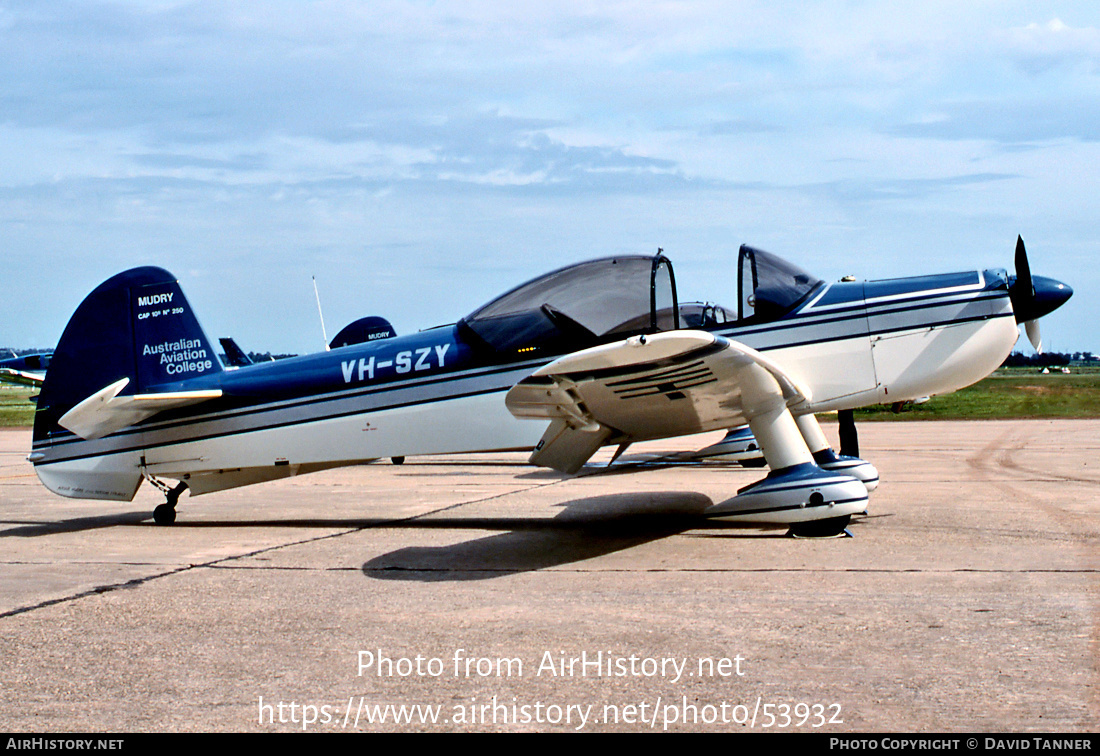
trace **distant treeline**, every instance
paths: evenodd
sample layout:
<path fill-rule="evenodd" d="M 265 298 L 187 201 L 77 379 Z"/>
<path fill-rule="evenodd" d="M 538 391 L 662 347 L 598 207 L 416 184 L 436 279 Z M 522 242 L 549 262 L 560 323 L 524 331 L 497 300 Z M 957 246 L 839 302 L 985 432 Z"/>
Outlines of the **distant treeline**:
<path fill-rule="evenodd" d="M 1098 364 L 1096 356 L 1090 352 L 1081 352 L 1069 353 L 1051 352 L 1028 355 L 1018 352 L 1012 352 L 1002 365 L 1006 367 L 1058 367 L 1065 366 L 1075 363 L 1087 363 L 1094 362 Z"/>

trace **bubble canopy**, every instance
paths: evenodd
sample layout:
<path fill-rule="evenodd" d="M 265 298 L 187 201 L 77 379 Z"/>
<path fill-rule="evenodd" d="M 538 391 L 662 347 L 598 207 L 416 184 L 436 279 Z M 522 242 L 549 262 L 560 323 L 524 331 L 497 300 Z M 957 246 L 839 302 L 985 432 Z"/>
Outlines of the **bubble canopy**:
<path fill-rule="evenodd" d="M 671 262 L 662 255 L 609 257 L 575 264 L 538 277 L 504 294 L 462 319 L 460 323 L 486 345 L 499 351 L 560 347 L 575 349 L 634 335 L 678 328 L 676 291 Z"/>
<path fill-rule="evenodd" d="M 794 309 L 822 281 L 775 256 L 743 245 L 739 255 L 739 313 L 715 305 L 679 304 L 672 264 L 664 255 L 608 257 L 575 264 L 542 275 L 507 292 L 469 314 L 457 324 L 469 342 L 499 353 L 500 357 L 520 356 L 537 351 L 563 353 L 632 336 L 689 327 L 702 328 L 732 325 L 734 321 L 774 319 Z"/>

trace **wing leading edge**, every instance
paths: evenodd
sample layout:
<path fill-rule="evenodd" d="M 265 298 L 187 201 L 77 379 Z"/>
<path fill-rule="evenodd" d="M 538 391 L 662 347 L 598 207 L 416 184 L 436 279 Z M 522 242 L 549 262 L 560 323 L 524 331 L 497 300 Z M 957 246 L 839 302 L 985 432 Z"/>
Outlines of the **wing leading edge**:
<path fill-rule="evenodd" d="M 702 331 L 684 330 L 637 337 L 569 354 L 545 366 L 515 385 L 506 396 L 507 407 L 516 417 L 549 419 L 549 425 L 529 462 L 571 474 L 577 472 L 601 446 L 611 443 L 627 443 L 696 433 L 744 424 L 755 418 L 811 401 L 810 393 L 797 378 L 760 353 L 744 344 Z"/>
<path fill-rule="evenodd" d="M 30 386 L 36 388 L 40 388 L 44 380 L 44 374 L 40 373 L 19 370 L 6 367 L 0 367 L 0 383 L 6 382 L 18 385 Z"/>

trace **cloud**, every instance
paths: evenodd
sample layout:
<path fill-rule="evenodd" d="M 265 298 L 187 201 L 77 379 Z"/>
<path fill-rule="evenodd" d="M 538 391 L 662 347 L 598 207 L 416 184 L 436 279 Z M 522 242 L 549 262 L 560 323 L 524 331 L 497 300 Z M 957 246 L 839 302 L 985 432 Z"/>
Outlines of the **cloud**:
<path fill-rule="evenodd" d="M 720 136 L 754 134 L 781 131 L 781 127 L 761 121 L 745 118 L 734 118 L 725 120 L 713 122 L 700 131 L 701 134 L 711 136 Z"/>
<path fill-rule="evenodd" d="M 850 201 L 866 202 L 881 201 L 914 200 L 942 194 L 956 190 L 970 188 L 1020 177 L 1009 174 L 989 173 L 972 174 L 933 178 L 905 179 L 886 179 L 874 181 L 849 181 L 833 182 L 809 189 L 823 191 L 830 195 Z"/>
<path fill-rule="evenodd" d="M 455 296 L 467 296 L 458 313 L 541 269 L 587 255 L 667 247 L 707 261 L 744 233 L 786 250 L 850 249 L 852 238 L 887 239 L 916 233 L 908 224 L 980 238 L 996 233 L 1009 215 L 1044 218 L 1061 234 L 1100 223 L 1077 193 L 1068 223 L 1064 191 L 1047 178 L 1067 166 L 1087 166 L 1100 130 L 1096 30 L 1089 5 L 1060 4 L 1038 16 L 1027 5 L 813 3 L 619 0 L 595 5 L 343 0 L 191 1 L 5 0 L 0 8 L 0 233 L 5 239 L 3 279 L 50 286 L 0 303 L 3 328 L 25 321 L 51 289 L 88 286 L 132 263 L 161 263 L 212 282 L 211 315 L 236 317 L 229 277 L 264 269 L 263 300 L 276 314 L 249 343 L 286 351 L 283 278 L 337 269 L 352 284 L 347 314 L 376 301 L 394 318 L 412 301 L 430 324 Z M 67 277 L 47 282 L 36 256 Z"/>
<path fill-rule="evenodd" d="M 1089 73 L 1094 75 L 1100 68 L 1100 30 L 1095 27 L 1072 28 L 1057 17 L 1045 23 L 1031 23 L 1022 28 L 1011 29 L 999 35 L 1006 47 L 1007 53 L 1022 70 L 1031 75 L 1044 74 L 1052 69 L 1079 66 Z"/>
<path fill-rule="evenodd" d="M 1074 139 L 1089 142 L 1100 140 L 1100 100 L 1040 97 L 1022 97 L 1018 99 L 975 100 L 945 103 L 939 106 L 940 111 L 937 116 L 918 123 L 902 124 L 892 129 L 892 133 L 902 136 L 952 140 L 988 140 L 1008 145 L 1026 145 L 1063 139 Z"/>

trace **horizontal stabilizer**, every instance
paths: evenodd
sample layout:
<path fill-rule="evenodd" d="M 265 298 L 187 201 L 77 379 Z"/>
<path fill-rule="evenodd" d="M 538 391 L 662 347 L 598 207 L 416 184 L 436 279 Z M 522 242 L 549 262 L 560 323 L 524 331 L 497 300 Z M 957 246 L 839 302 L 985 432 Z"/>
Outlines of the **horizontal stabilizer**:
<path fill-rule="evenodd" d="M 102 437 L 140 422 L 162 411 L 198 403 L 220 397 L 222 393 L 221 389 L 118 396 L 129 383 L 129 378 L 122 378 L 93 394 L 76 405 L 59 419 L 58 424 L 82 438 L 90 440 Z"/>

